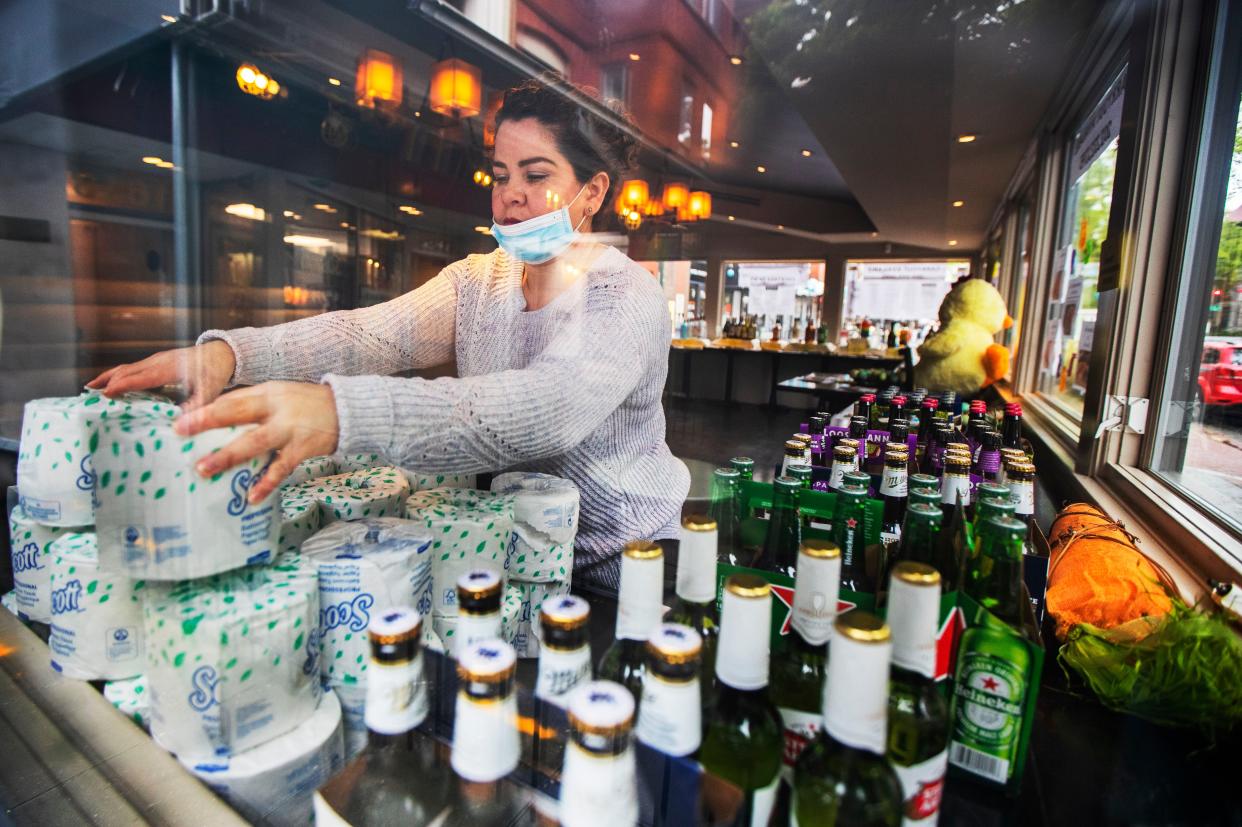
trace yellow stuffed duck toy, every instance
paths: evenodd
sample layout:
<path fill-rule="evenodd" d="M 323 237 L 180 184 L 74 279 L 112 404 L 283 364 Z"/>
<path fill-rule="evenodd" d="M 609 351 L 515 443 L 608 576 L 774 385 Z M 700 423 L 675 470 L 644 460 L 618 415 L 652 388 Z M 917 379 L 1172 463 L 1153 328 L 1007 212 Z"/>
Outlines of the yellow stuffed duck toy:
<path fill-rule="evenodd" d="M 1009 350 L 993 341 L 995 334 L 1012 326 L 1013 320 L 1007 313 L 1005 303 L 998 290 L 988 282 L 976 277 L 960 280 L 945 297 L 939 310 L 939 330 L 927 338 L 918 349 L 920 359 L 915 368 L 917 384 L 934 390 L 951 390 L 965 394 L 971 394 L 997 381 L 1007 373 L 1009 364 Z"/>

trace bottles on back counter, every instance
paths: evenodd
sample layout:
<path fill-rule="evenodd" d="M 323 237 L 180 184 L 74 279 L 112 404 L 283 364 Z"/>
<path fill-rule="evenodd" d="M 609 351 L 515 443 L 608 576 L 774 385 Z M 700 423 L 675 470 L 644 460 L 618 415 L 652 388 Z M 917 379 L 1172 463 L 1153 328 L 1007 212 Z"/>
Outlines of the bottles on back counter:
<path fill-rule="evenodd" d="M 461 575 L 456 584 L 459 613 L 455 631 L 450 648 L 454 653 L 479 640 L 498 638 L 501 632 L 501 604 L 503 593 L 503 584 L 499 574 L 487 569 L 473 569 Z"/>
<path fill-rule="evenodd" d="M 840 587 L 851 591 L 870 593 L 874 591 L 872 580 L 867 574 L 864 527 L 867 492 L 862 486 L 847 485 L 838 490 L 833 522 L 833 540 L 841 550 L 842 560 Z"/>
<path fill-rule="evenodd" d="M 641 698 L 643 672 L 645 668 L 645 644 L 652 631 L 659 625 L 663 611 L 662 603 L 663 581 L 663 550 L 659 544 L 649 539 L 627 542 L 622 552 L 615 633 L 614 642 L 601 659 L 597 671 L 599 679 L 614 681 L 627 688 L 636 700 Z"/>
<path fill-rule="evenodd" d="M 887 621 L 893 638 L 892 667 L 890 679 L 888 756 L 901 782 L 904 801 L 903 824 L 907 827 L 936 827 L 947 764 L 949 732 L 949 706 L 935 681 L 941 584 L 939 574 L 934 568 L 920 563 L 902 562 L 895 567 L 889 584 Z"/>
<path fill-rule="evenodd" d="M 1026 533 L 1026 525 L 1011 517 L 988 518 L 981 525 L 974 555 L 968 561 L 963 588 L 967 594 L 996 617 L 1017 630 L 1021 630 L 1022 592 L 1022 556 Z"/>
<path fill-rule="evenodd" d="M 884 504 L 884 511 L 881 526 L 881 542 L 887 546 L 895 544 L 900 540 L 907 507 L 908 481 L 908 454 L 905 448 L 890 445 L 885 454 L 883 475 L 879 495 Z"/>
<path fill-rule="evenodd" d="M 697 751 L 701 743 L 703 697 L 701 689 L 702 660 L 702 639 L 692 628 L 678 623 L 667 623 L 660 626 L 647 642 L 647 668 L 643 682 L 643 696 L 636 731 L 639 741 L 669 755 L 690 756 Z"/>
<path fill-rule="evenodd" d="M 767 571 L 778 572 L 790 577 L 794 577 L 801 538 L 801 520 L 799 514 L 799 500 L 802 484 L 792 477 L 782 476 L 773 481 L 773 506 L 767 529 L 765 543 L 757 567 Z"/>
<path fill-rule="evenodd" d="M 739 574 L 727 578 L 722 599 L 722 625 L 716 664 L 717 692 L 715 702 L 708 716 L 704 739 L 700 751 L 700 762 L 706 770 L 734 784 L 744 792 L 743 811 L 735 818 L 727 818 L 727 814 L 713 813 L 713 820 L 748 825 L 766 825 L 775 799 L 783 750 L 783 729 L 779 714 L 768 693 L 770 631 L 771 627 L 771 587 L 759 576 Z"/>
<path fill-rule="evenodd" d="M 668 622 L 687 626 L 694 630 L 700 638 L 701 655 L 695 656 L 702 661 L 704 674 L 709 684 L 714 673 L 715 656 L 720 620 L 716 605 L 717 524 L 707 516 L 689 515 L 682 519 L 676 579 L 676 600 L 668 616 Z"/>
<path fill-rule="evenodd" d="M 736 467 L 719 467 L 714 470 L 710 496 L 709 515 L 717 524 L 717 543 L 719 560 L 730 565 L 746 566 L 740 533 L 741 509 L 741 498 L 739 484 L 741 474 Z M 741 458 L 736 458 L 730 462 L 737 463 Z"/>
<path fill-rule="evenodd" d="M 889 671 L 892 643 L 889 627 L 872 614 L 856 610 L 836 618 L 831 653 L 825 682 L 823 731 L 804 751 L 795 765 L 792 822 L 801 827 L 844 827 L 848 825 L 881 825 L 895 827 L 903 822 L 903 796 L 901 782 L 887 759 Z"/>
<path fill-rule="evenodd" d="M 560 827 L 628 827 L 637 823 L 639 815 L 637 769 L 631 742 L 635 716 L 635 701 L 625 688 L 613 682 L 597 681 L 583 685 L 572 695 L 569 705 L 570 738 L 561 775 Z"/>

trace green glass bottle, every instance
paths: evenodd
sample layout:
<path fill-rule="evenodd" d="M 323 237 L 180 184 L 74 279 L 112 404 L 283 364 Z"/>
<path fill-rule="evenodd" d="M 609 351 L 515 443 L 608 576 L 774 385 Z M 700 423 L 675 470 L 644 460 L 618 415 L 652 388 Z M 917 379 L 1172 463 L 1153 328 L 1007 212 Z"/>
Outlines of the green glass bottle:
<path fill-rule="evenodd" d="M 1021 628 L 1022 590 L 1022 553 L 1026 535 L 1026 525 L 1011 517 L 993 517 L 985 522 L 981 528 L 976 554 L 970 560 L 963 586 L 966 593 L 997 618 L 1017 630 Z"/>
<path fill-rule="evenodd" d="M 805 539 L 799 554 L 789 634 L 786 639 L 785 651 L 772 659 L 771 695 L 780 712 L 784 727 L 784 757 L 783 776 L 786 783 L 791 783 L 793 767 L 805 746 L 813 740 L 822 726 L 823 690 L 829 653 L 828 645 L 837 611 L 841 563 L 840 549 L 831 540 Z"/>
<path fill-rule="evenodd" d="M 949 705 L 935 681 L 941 586 L 939 572 L 923 563 L 901 562 L 894 568 L 889 587 L 888 623 L 893 636 L 893 661 L 890 679 L 888 755 L 902 784 L 904 803 L 905 824 L 934 826 L 937 821 L 947 763 L 949 732 Z"/>
<path fill-rule="evenodd" d="M 1003 516 L 1011 517 L 1015 516 L 1016 502 L 1008 497 L 1003 499 L 995 496 L 984 496 L 976 499 L 972 526 L 974 534 L 977 537 L 983 524 L 990 518 Z"/>
<path fill-rule="evenodd" d="M 718 550 L 720 561 L 730 565 L 742 566 L 748 565 L 742 546 L 740 531 L 740 522 L 743 516 L 740 507 L 739 481 L 742 475 L 734 468 L 719 467 L 714 470 L 710 496 L 709 516 L 716 521 L 718 534 Z"/>
<path fill-rule="evenodd" d="M 798 550 L 801 542 L 801 522 L 798 510 L 801 485 L 795 478 L 782 476 L 775 479 L 773 506 L 763 550 L 758 567 L 766 571 L 777 572 L 792 578 L 795 574 Z"/>
<path fill-rule="evenodd" d="M 645 645 L 649 635 L 660 622 L 662 612 L 663 580 L 663 550 L 659 544 L 648 539 L 628 542 L 622 552 L 615 633 L 615 640 L 603 656 L 597 668 L 598 679 L 614 681 L 629 690 L 636 702 L 641 698 L 642 682 L 646 658 Z"/>
<path fill-rule="evenodd" d="M 866 491 L 860 486 L 846 486 L 838 490 L 833 525 L 833 539 L 842 551 L 841 588 L 855 592 L 874 593 L 874 585 L 867 573 L 864 530 L 866 502 Z"/>
<path fill-rule="evenodd" d="M 896 827 L 902 823 L 902 784 L 886 758 L 889 668 L 892 645 L 889 627 L 872 614 L 856 610 L 837 617 L 825 687 L 823 731 L 803 752 L 795 766 L 791 823 L 804 827 L 871 827 Z"/>
<path fill-rule="evenodd" d="M 753 477 L 754 461 L 751 457 L 735 457 L 730 460 L 730 467 L 738 471 L 740 480 L 746 482 L 751 481 Z"/>
<path fill-rule="evenodd" d="M 701 639 L 700 678 L 704 689 L 710 689 L 713 680 L 716 648 L 720 624 L 716 603 L 717 537 L 717 523 L 710 518 L 702 515 L 688 515 L 682 519 L 676 578 L 676 599 L 666 621 L 687 626 L 696 631 Z"/>
<path fill-rule="evenodd" d="M 789 468 L 788 475 L 799 482 L 801 486 L 804 490 L 810 490 L 813 477 L 813 470 L 811 465 L 794 465 Z"/>
<path fill-rule="evenodd" d="M 737 574 L 727 579 L 723 596 L 722 623 L 716 662 L 717 697 L 707 720 L 706 730 L 700 750 L 700 762 L 706 771 L 735 785 L 744 793 L 740 813 L 709 813 L 712 821 L 766 826 L 775 800 L 783 752 L 783 728 L 779 712 L 768 694 L 769 642 L 771 627 L 771 588 L 765 580 L 755 575 Z"/>
<path fill-rule="evenodd" d="M 1008 630 L 984 624 L 966 629 L 960 643 L 952 700 L 952 731 L 949 749 L 949 763 L 957 773 L 981 777 L 1014 790 L 1020 782 L 1016 770 L 1031 663 L 1029 654 L 1021 639 Z"/>
<path fill-rule="evenodd" d="M 942 514 L 938 507 L 925 503 L 916 503 L 908 507 L 903 530 L 901 543 L 889 571 L 889 577 L 897 565 L 903 562 L 916 562 L 930 566 L 939 571 L 942 565 L 937 556 Z"/>
<path fill-rule="evenodd" d="M 910 493 L 920 490 L 929 490 L 939 493 L 940 483 L 938 478 L 930 474 L 920 473 L 910 474 L 908 481 L 908 485 Z"/>
<path fill-rule="evenodd" d="M 909 505 L 919 503 L 930 504 L 939 511 L 940 509 L 941 496 L 938 489 L 915 489 L 910 491 L 908 495 Z"/>

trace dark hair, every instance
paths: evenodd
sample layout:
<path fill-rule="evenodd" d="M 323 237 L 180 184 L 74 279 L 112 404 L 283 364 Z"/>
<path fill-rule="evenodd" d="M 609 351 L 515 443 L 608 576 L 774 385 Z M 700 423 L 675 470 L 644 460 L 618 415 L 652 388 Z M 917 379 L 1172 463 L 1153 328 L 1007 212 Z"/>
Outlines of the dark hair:
<path fill-rule="evenodd" d="M 558 78 L 553 80 L 529 79 L 507 90 L 495 118 L 496 131 L 503 122 L 533 118 L 553 134 L 559 150 L 569 162 L 578 181 L 584 183 L 601 170 L 610 177 L 610 186 L 601 207 L 601 214 L 607 214 L 624 174 L 634 167 L 637 153 L 637 140 L 632 132 L 619 128 L 579 104 L 566 92 L 571 89 L 594 98 L 598 97 L 591 89 L 574 85 Z M 618 101 L 605 104 L 623 121 L 633 124 Z"/>

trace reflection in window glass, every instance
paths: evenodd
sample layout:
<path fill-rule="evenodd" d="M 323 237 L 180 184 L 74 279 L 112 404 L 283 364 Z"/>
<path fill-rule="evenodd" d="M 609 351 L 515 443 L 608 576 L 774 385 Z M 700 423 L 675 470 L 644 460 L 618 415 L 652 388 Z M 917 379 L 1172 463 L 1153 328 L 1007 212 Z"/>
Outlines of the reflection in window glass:
<path fill-rule="evenodd" d="M 843 316 L 838 345 L 857 350 L 889 347 L 904 343 L 916 349 L 936 326 L 941 302 L 956 281 L 970 273 L 970 262 L 963 260 L 910 262 L 890 261 L 851 261 L 847 263 Z"/>

